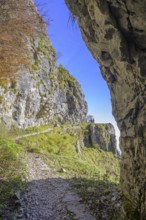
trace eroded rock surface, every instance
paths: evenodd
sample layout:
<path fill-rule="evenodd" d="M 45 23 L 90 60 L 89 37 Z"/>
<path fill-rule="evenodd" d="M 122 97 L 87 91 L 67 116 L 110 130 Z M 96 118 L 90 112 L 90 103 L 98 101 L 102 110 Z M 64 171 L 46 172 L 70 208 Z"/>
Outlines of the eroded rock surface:
<path fill-rule="evenodd" d="M 48 38 L 46 26 L 44 21 L 38 13 L 32 0 L 25 1 L 21 0 L 19 2 L 14 0 L 12 1 L 0 1 L 0 33 L 1 31 L 0 40 L 0 119 L 6 123 L 9 126 L 13 125 L 21 128 L 46 124 L 51 123 L 79 123 L 85 120 L 87 112 L 87 105 L 81 88 L 79 84 L 62 65 L 57 68 L 56 59 L 56 54 Z"/>
<path fill-rule="evenodd" d="M 103 76 L 106 80 L 111 93 L 112 101 L 113 113 L 117 121 L 121 134 L 121 144 L 123 159 L 121 169 L 121 181 L 124 194 L 127 199 L 125 208 L 128 214 L 128 219 L 146 219 L 146 158 L 146 142 L 145 144 L 146 136 L 146 83 L 146 18 L 146 1 L 130 0 L 125 1 L 119 0 L 69 0 L 65 0 L 68 6 L 78 21 L 82 34 L 87 46 L 95 58 L 100 64 L 101 69 Z"/>
<path fill-rule="evenodd" d="M 109 123 L 105 124 L 99 124 L 91 123 L 87 125 L 84 132 L 84 146 L 90 147 L 89 146 L 93 147 L 93 146 L 98 148 L 98 147 L 102 149 L 102 150 L 109 151 L 114 152 L 112 153 L 117 153 L 117 143 L 116 139 L 115 130 L 112 124 Z"/>

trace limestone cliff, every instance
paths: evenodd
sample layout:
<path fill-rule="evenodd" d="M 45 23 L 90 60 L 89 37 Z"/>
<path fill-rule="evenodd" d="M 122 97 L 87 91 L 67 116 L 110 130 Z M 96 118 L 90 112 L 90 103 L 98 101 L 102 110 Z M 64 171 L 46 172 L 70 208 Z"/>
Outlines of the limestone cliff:
<path fill-rule="evenodd" d="M 145 118 L 146 110 L 146 21 L 146 1 L 130 0 L 66 0 L 66 2 L 73 14 L 78 21 L 82 34 L 83 38 L 94 57 L 100 64 L 101 69 L 103 76 L 106 80 L 111 93 L 112 101 L 113 113 L 117 121 L 121 134 L 121 138 L 120 145 L 122 149 L 122 155 L 123 157 L 121 169 L 121 184 L 126 200 L 124 204 L 127 215 L 126 219 L 138 220 L 139 219 L 143 220 L 146 219 L 146 161 L 145 157 L 146 155 L 146 116 Z"/>
<path fill-rule="evenodd" d="M 87 105 L 83 93 L 79 84 L 63 66 L 57 67 L 56 62 L 56 55 L 54 50 L 47 35 L 47 31 L 45 23 L 38 13 L 35 6 L 31 0 L 26 1 L 24 0 L 17 1 L 11 0 L 6 1 L 0 1 L 0 28 L 1 32 L 0 39 L 0 113 L 0 119 L 5 122 L 8 126 L 12 125 L 23 128 L 23 127 L 36 126 L 51 123 L 79 123 L 85 120 L 87 112 Z"/>
<path fill-rule="evenodd" d="M 93 147 L 97 147 L 100 148 L 105 151 L 110 151 L 113 153 L 117 153 L 117 143 L 116 139 L 115 130 L 112 124 L 109 123 L 105 124 L 100 124 L 90 123 L 86 125 L 83 130 L 84 135 L 84 139 L 83 141 L 85 146 L 89 147 L 89 146 Z"/>

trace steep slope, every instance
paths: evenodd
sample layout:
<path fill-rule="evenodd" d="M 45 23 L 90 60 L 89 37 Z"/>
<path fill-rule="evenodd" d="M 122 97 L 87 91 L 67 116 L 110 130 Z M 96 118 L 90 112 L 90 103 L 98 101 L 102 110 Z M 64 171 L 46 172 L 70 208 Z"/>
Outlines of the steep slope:
<path fill-rule="evenodd" d="M 83 38 L 94 57 L 100 64 L 101 69 L 103 76 L 107 82 L 111 93 L 113 112 L 121 132 L 121 138 L 120 145 L 122 149 L 123 160 L 121 170 L 121 181 L 124 194 L 127 199 L 125 207 L 128 215 L 127 219 L 142 219 L 146 219 L 146 173 L 145 169 L 146 163 L 145 157 L 146 153 L 146 146 L 145 142 L 146 136 L 146 120 L 145 116 L 146 110 L 146 77 L 146 72 L 145 68 L 146 62 L 146 0 L 139 1 L 137 0 L 134 1 L 130 0 L 125 1 L 119 0 L 76 0 L 66 0 L 66 2 L 73 14 L 78 21 L 82 34 Z"/>
<path fill-rule="evenodd" d="M 95 146 L 82 147 L 78 152 L 77 143 L 81 136 L 82 130 L 81 126 L 77 125 L 63 125 L 59 127 L 49 125 L 39 127 L 23 129 L 8 129 L 1 125 L 0 130 L 0 189 L 1 194 L 0 199 L 0 218 L 3 219 L 40 219 L 50 219 L 54 220 L 61 219 L 65 216 L 70 220 L 73 213 L 77 215 L 75 219 L 92 219 L 88 214 L 88 207 L 94 213 L 97 219 L 111 219 L 111 216 L 117 216 L 117 212 L 121 207 L 121 195 L 118 189 L 119 177 L 119 160 L 114 153 L 103 151 L 99 146 Z M 79 193 L 79 197 L 75 196 L 74 190 Z M 26 192 L 25 188 L 26 184 L 28 187 Z M 22 192 L 24 189 L 24 195 Z"/>
<path fill-rule="evenodd" d="M 56 62 L 56 54 L 47 36 L 47 31 L 45 23 L 38 13 L 32 0 L 26 1 L 16 1 L 0 1 L 0 15 L 1 17 L 0 22 L 1 26 L 0 28 L 2 33 L 0 36 L 0 51 L 1 55 L 0 60 L 0 119 L 5 122 L 8 126 L 27 127 L 51 123 L 79 123 L 85 121 L 87 110 L 87 105 L 83 93 L 79 84 L 63 66 L 57 67 Z"/>

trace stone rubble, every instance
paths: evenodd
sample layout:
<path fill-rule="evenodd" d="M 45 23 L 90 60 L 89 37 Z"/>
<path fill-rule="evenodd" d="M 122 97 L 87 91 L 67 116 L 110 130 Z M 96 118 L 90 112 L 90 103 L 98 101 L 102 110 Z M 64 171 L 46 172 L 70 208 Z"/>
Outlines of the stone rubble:
<path fill-rule="evenodd" d="M 70 220 L 72 215 L 75 219 L 80 220 L 95 220 L 95 217 L 91 214 L 87 208 L 87 206 L 81 203 L 81 200 L 77 194 L 73 192 L 67 180 L 62 179 L 57 177 L 54 173 L 54 171 L 47 166 L 40 157 L 32 153 L 28 153 L 28 164 L 29 178 L 28 176 L 29 181 L 27 190 L 22 197 L 20 201 L 21 206 L 17 215 L 16 218 L 22 220 Z"/>

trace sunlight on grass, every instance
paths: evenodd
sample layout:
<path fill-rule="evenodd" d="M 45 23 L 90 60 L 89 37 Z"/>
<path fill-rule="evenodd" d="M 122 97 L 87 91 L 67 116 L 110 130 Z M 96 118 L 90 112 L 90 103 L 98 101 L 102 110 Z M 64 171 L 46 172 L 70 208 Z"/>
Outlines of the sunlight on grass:
<path fill-rule="evenodd" d="M 116 156 L 109 152 L 105 152 L 98 148 L 81 148 L 81 155 L 78 154 L 76 150 L 76 143 L 79 137 L 76 132 L 71 133 L 69 129 L 63 131 L 61 127 L 59 128 L 53 128 L 53 130 L 47 133 L 36 135 L 38 136 L 32 136 L 20 139 L 19 144 L 25 147 L 26 150 L 30 152 L 40 153 L 42 155 L 46 156 L 47 163 L 58 171 L 61 169 L 65 169 L 67 171 L 64 173 L 58 173 L 67 178 L 80 176 L 79 177 L 99 179 L 106 179 L 117 184 L 119 180 L 119 161 Z"/>
<path fill-rule="evenodd" d="M 23 146 L 27 151 L 32 152 L 38 153 L 42 158 L 48 165 L 49 167 L 53 168 L 57 175 L 68 180 L 73 188 L 80 196 L 84 202 L 90 206 L 91 210 L 94 210 L 96 216 L 99 220 L 100 218 L 99 212 L 95 212 L 97 205 L 99 209 L 102 202 L 99 198 L 103 195 L 103 198 L 112 198 L 112 195 L 119 190 L 118 186 L 119 182 L 119 173 L 120 161 L 117 156 L 110 152 L 106 152 L 102 150 L 98 147 L 87 147 L 81 148 L 79 153 L 76 148 L 77 142 L 83 134 L 82 130 L 79 128 L 75 129 L 71 126 L 64 126 L 59 127 L 55 127 L 49 132 L 44 134 L 40 134 L 36 136 L 32 136 L 20 139 L 19 144 Z M 111 216 L 115 215 L 111 207 L 108 213 L 110 217 Z M 87 124 L 86 123 L 82 125 L 82 129 L 86 129 Z"/>
<path fill-rule="evenodd" d="M 57 175 L 63 178 L 68 179 L 74 188 L 86 202 L 89 196 L 88 189 L 93 190 L 93 195 L 97 190 L 97 184 L 101 185 L 99 191 L 103 189 L 103 193 L 111 191 L 111 187 L 119 184 L 119 166 L 120 162 L 116 155 L 109 152 L 106 152 L 97 147 L 87 147 L 81 148 L 79 153 L 77 149 L 77 142 L 83 134 L 83 132 L 86 128 L 87 124 L 86 123 L 82 125 L 82 131 L 80 125 L 63 125 L 55 128 L 54 125 L 48 125 L 24 129 L 13 128 L 9 130 L 2 125 L 0 129 L 1 134 L 0 139 L 0 192 L 2 196 L 0 198 L 0 210 L 5 207 L 5 204 L 13 201 L 13 197 L 16 191 L 23 190 L 25 185 L 23 180 L 25 179 L 26 172 L 26 168 L 24 164 L 26 151 L 39 154 L 42 159 L 47 163 L 49 167 L 53 168 Z M 17 136 L 21 136 L 27 134 L 32 134 L 38 132 L 46 131 L 49 128 L 53 128 L 49 132 L 21 138 L 17 141 L 17 145 L 15 142 Z M 93 207 L 97 205 L 93 202 Z"/>

